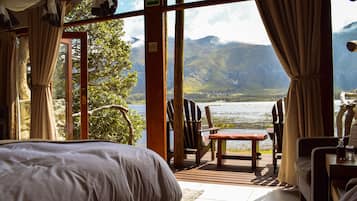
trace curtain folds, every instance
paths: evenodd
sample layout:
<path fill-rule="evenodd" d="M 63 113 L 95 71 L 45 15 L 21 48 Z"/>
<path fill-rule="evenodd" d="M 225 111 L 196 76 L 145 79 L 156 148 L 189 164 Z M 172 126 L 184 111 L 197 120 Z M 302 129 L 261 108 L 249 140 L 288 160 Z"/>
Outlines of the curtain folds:
<path fill-rule="evenodd" d="M 10 44 L 9 48 L 9 52 L 11 56 L 10 65 L 9 78 L 7 87 L 8 97 L 8 101 L 7 99 L 9 110 L 9 139 L 18 139 L 18 133 L 16 124 L 17 112 L 17 106 L 16 102 L 17 92 L 17 86 L 16 79 L 17 81 L 16 69 L 17 65 L 16 42 L 16 34 L 14 33 L 9 33 L 9 39 Z"/>
<path fill-rule="evenodd" d="M 9 11 L 9 10 L 17 12 L 23 11 L 26 9 L 39 3 L 42 0 L 1 0 L 0 3 L 0 16 L 1 14 L 0 22 L 0 26 L 4 28 L 10 28 L 18 24 L 19 23 L 12 13 L 7 11 Z"/>
<path fill-rule="evenodd" d="M 0 104 L 5 106 L 7 112 L 6 116 L 7 122 L 7 132 L 4 136 L 0 136 L 1 139 L 17 139 L 16 124 L 16 93 L 17 95 L 16 88 L 16 34 L 11 32 L 4 32 L 0 34 L 0 62 L 2 78 L 4 82 L 4 86 L 2 93 L 5 97 L 4 102 Z"/>
<path fill-rule="evenodd" d="M 283 148 L 283 154 L 279 174 L 279 180 L 294 185 L 296 184 L 296 178 L 294 166 L 296 158 L 296 142 L 298 137 L 308 137 L 324 135 L 323 120 L 322 116 L 320 82 L 321 77 L 320 68 L 321 42 L 321 20 L 322 0 L 256 0 L 257 6 L 274 49 L 285 71 L 291 80 L 287 97 L 287 106 L 284 129 Z"/>
<path fill-rule="evenodd" d="M 2 0 L 0 4 L 2 6 L 3 6 L 8 9 L 17 12 L 24 11 L 24 10 L 37 4 L 41 2 L 41 0 Z"/>
<path fill-rule="evenodd" d="M 50 86 L 56 65 L 61 37 L 62 37 L 63 27 L 58 27 L 52 26 L 47 22 L 41 19 L 42 15 L 42 8 L 35 8 L 31 10 L 29 20 L 30 27 L 29 32 L 29 43 L 31 67 L 31 80 L 32 84 L 31 91 L 31 127 L 30 138 L 37 138 L 53 140 L 55 139 L 56 133 L 54 113 L 52 99 L 52 95 Z M 61 13 L 62 18 L 61 23 L 63 26 L 63 18 L 65 10 L 65 3 L 62 3 L 61 7 L 62 15 Z"/>
<path fill-rule="evenodd" d="M 19 22 L 11 11 L 20 12 L 33 7 L 42 7 L 42 18 L 45 20 L 49 21 L 52 25 L 59 26 L 60 26 L 60 14 L 61 12 L 59 7 L 61 3 L 59 2 L 62 0 L 4 0 L 0 1 L 0 15 L 2 16 L 0 19 L 0 26 L 4 27 L 5 28 L 11 28 L 14 26 L 18 25 Z"/>

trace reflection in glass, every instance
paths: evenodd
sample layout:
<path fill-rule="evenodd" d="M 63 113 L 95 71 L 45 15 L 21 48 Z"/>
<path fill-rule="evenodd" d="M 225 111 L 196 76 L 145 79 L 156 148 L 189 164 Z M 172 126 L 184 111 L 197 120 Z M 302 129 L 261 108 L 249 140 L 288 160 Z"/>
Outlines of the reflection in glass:
<path fill-rule="evenodd" d="M 357 74 L 357 54 L 349 52 L 345 45 L 349 41 L 357 39 L 356 35 L 357 29 L 357 13 L 355 12 L 357 9 L 357 2 L 333 0 L 331 2 L 332 30 L 333 66 L 334 94 L 335 101 L 334 102 L 334 115 L 337 128 L 335 130 L 336 134 L 341 135 L 342 128 L 339 124 L 343 115 L 343 111 L 346 105 L 356 100 L 357 94 L 357 84 L 356 80 Z"/>
<path fill-rule="evenodd" d="M 68 57 L 67 52 L 68 54 L 68 45 L 66 44 L 60 44 L 60 48 L 57 62 L 53 78 L 52 87 L 53 103 L 55 115 L 56 125 L 56 139 L 59 140 L 64 140 L 66 136 L 67 129 L 66 128 L 66 73 L 66 69 Z"/>
<path fill-rule="evenodd" d="M 19 136 L 20 139 L 29 139 L 30 135 L 30 131 L 31 109 L 31 92 L 30 87 L 31 79 L 30 77 L 31 67 L 29 63 L 29 56 L 28 37 L 24 36 L 18 38 L 17 55 L 18 61 L 17 66 L 18 81 L 17 79 L 18 92 L 19 106 L 18 104 L 19 112 L 19 119 L 18 117 L 19 131 L 20 131 Z"/>

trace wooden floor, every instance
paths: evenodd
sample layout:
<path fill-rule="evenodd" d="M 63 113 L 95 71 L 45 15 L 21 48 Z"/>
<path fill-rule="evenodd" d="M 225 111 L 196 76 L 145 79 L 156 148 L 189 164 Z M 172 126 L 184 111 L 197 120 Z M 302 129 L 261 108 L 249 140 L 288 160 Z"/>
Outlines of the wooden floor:
<path fill-rule="evenodd" d="M 216 160 L 210 161 L 211 156 L 208 152 L 203 158 L 199 167 L 195 166 L 194 159 L 192 156 L 188 156 L 188 159 L 185 160 L 185 168 L 180 170 L 174 169 L 175 177 L 180 181 L 187 181 L 203 183 L 230 184 L 228 185 L 249 185 L 272 186 L 284 186 L 284 184 L 279 183 L 277 179 L 277 173 L 274 174 L 272 162 L 272 158 L 271 154 L 262 154 L 261 159 L 257 161 L 257 169 L 254 171 L 252 171 L 251 166 L 251 161 L 237 160 L 225 160 L 225 164 L 221 167 L 217 168 L 216 164 Z M 278 160 L 278 165 L 279 167 L 280 160 Z"/>

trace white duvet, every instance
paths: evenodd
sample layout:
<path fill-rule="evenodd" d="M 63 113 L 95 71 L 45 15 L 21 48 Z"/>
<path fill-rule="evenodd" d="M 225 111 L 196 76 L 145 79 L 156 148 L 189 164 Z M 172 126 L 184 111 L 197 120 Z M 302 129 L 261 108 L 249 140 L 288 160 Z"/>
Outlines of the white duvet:
<path fill-rule="evenodd" d="M 173 174 L 164 160 L 155 153 L 147 149 L 107 142 L 56 143 L 36 142 L 23 142 L 0 145 L 0 200 L 3 201 L 179 201 L 182 196 L 180 188 Z"/>

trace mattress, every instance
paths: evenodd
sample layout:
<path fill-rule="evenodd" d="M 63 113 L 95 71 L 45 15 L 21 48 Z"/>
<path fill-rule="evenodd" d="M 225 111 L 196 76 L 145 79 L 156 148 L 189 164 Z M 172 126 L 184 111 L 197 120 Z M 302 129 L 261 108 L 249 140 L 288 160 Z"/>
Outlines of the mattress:
<path fill-rule="evenodd" d="M 54 143 L 46 142 L 18 142 L 16 143 L 5 143 L 0 146 L 0 200 L 13 201 L 114 201 L 179 201 L 182 196 L 181 189 L 172 172 L 164 160 L 157 154 L 150 150 L 126 145 L 107 142 Z"/>

